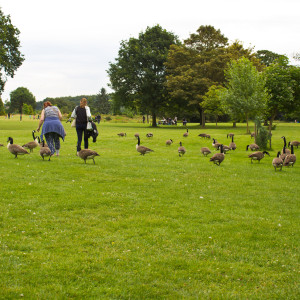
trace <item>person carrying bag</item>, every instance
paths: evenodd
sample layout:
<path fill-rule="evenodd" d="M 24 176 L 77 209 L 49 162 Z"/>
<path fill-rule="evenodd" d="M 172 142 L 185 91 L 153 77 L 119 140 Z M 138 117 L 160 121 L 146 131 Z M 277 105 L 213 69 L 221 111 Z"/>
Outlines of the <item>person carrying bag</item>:
<path fill-rule="evenodd" d="M 72 113 L 71 118 L 74 118 L 76 121 L 76 125 L 77 139 L 78 137 L 77 144 L 77 156 L 80 149 L 81 151 L 82 136 L 84 136 L 84 149 L 88 149 L 88 142 L 87 125 L 89 121 L 92 118 L 91 114 L 90 109 L 87 105 L 87 99 L 83 97 L 80 101 L 80 105 L 75 107 Z"/>

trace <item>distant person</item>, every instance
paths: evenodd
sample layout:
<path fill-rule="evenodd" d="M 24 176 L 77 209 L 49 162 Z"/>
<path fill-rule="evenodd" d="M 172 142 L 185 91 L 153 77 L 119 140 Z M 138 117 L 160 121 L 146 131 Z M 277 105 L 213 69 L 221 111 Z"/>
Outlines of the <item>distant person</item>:
<path fill-rule="evenodd" d="M 88 136 L 86 128 L 87 128 L 87 124 L 88 120 L 92 118 L 91 114 L 90 109 L 87 105 L 87 99 L 83 97 L 80 101 L 80 105 L 75 107 L 72 113 L 71 117 L 76 119 L 76 123 L 77 141 L 77 155 L 79 154 L 78 153 L 81 149 L 82 137 L 84 134 L 84 149 L 88 149 Z"/>
<path fill-rule="evenodd" d="M 65 136 L 65 131 L 63 126 L 61 122 L 62 116 L 60 111 L 57 106 L 53 106 L 50 101 L 46 101 L 43 105 L 44 109 L 42 110 L 38 128 L 37 129 L 38 133 L 43 123 L 42 133 L 41 131 L 41 137 L 45 136 L 46 141 L 51 152 L 51 157 L 56 151 L 56 155 L 59 156 L 60 144 L 60 137 L 64 140 Z"/>
<path fill-rule="evenodd" d="M 175 125 L 177 125 L 177 115 L 176 117 L 175 115 L 174 120 Z"/>
<path fill-rule="evenodd" d="M 187 121 L 184 117 L 183 122 L 183 126 L 186 126 L 187 122 Z"/>
<path fill-rule="evenodd" d="M 10 113 L 8 113 L 8 119 L 10 119 Z"/>
<path fill-rule="evenodd" d="M 143 123 L 145 123 L 145 116 L 143 114 Z"/>
<path fill-rule="evenodd" d="M 99 124 L 101 120 L 101 116 L 99 113 L 96 117 L 96 120 L 98 124 Z"/>
<path fill-rule="evenodd" d="M 22 121 L 22 112 L 20 115 L 20 121 Z"/>

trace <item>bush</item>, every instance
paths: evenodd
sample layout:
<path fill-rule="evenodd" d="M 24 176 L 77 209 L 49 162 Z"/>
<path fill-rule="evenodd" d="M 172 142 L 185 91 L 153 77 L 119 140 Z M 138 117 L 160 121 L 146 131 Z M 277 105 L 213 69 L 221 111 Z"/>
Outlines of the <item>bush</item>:
<path fill-rule="evenodd" d="M 113 119 L 109 116 L 106 116 L 105 119 L 107 121 L 111 121 Z"/>

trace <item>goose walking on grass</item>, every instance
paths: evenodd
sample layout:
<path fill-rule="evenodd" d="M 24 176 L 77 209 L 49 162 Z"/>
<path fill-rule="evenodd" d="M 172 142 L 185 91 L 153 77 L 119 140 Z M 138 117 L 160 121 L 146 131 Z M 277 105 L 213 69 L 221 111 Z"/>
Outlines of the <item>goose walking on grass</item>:
<path fill-rule="evenodd" d="M 216 139 L 213 138 L 213 141 L 212 146 L 217 149 L 219 149 L 219 148 L 221 145 L 221 143 L 218 143 Z"/>
<path fill-rule="evenodd" d="M 286 154 L 290 154 L 291 152 L 287 147 L 286 139 L 285 136 L 280 137 L 284 140 L 284 144 L 283 149 L 285 148 L 285 152 Z M 282 149 L 282 153 L 283 155 L 283 151 Z"/>
<path fill-rule="evenodd" d="M 153 133 L 147 133 L 146 136 L 148 138 L 153 138 Z"/>
<path fill-rule="evenodd" d="M 33 149 L 37 147 L 38 145 L 39 147 L 38 138 L 39 137 L 35 137 L 34 132 L 35 134 L 35 130 L 33 130 L 32 133 L 33 139 L 34 141 L 29 142 L 21 146 L 24 147 L 22 148 L 29 149 L 31 153 L 32 151 L 33 153 Z"/>
<path fill-rule="evenodd" d="M 293 166 L 295 164 L 296 160 L 296 155 L 294 153 L 294 149 L 292 144 L 291 146 L 291 153 L 286 155 L 284 162 L 284 164 L 282 165 L 287 166 Z"/>
<path fill-rule="evenodd" d="M 174 140 L 170 139 L 166 141 L 166 145 L 169 146 L 174 142 L 172 141 Z"/>
<path fill-rule="evenodd" d="M 184 155 L 186 152 L 186 150 L 184 146 L 182 146 L 182 142 L 179 143 L 180 145 L 178 149 L 178 152 L 180 157 Z"/>
<path fill-rule="evenodd" d="M 7 148 L 11 154 L 12 152 L 13 156 L 14 154 L 16 159 L 18 155 L 22 155 L 29 154 L 26 149 L 25 149 L 19 145 L 15 144 L 13 144 L 13 138 L 11 137 L 9 137 L 7 141 L 8 143 Z"/>
<path fill-rule="evenodd" d="M 230 149 L 232 150 L 236 150 L 236 145 L 234 141 L 234 135 L 230 138 L 232 138 L 232 141 L 229 145 Z"/>
<path fill-rule="evenodd" d="M 223 145 L 221 144 L 219 148 L 220 148 L 220 153 L 217 153 L 213 155 L 210 159 L 210 161 L 213 161 L 214 163 L 215 164 L 219 166 L 220 166 L 220 165 L 223 161 L 225 158 L 225 154 L 223 152 Z"/>
<path fill-rule="evenodd" d="M 259 146 L 257 144 L 253 143 L 254 144 L 247 145 L 246 150 L 247 151 L 248 151 L 249 147 L 251 151 L 258 150 L 259 150 Z"/>
<path fill-rule="evenodd" d="M 125 136 L 126 138 L 126 133 L 121 132 L 121 133 L 116 134 L 120 137 L 124 137 Z"/>
<path fill-rule="evenodd" d="M 49 162 L 51 158 L 51 151 L 48 146 L 45 145 L 45 143 L 44 139 L 40 145 L 40 155 L 43 159 L 44 161 L 44 157 L 48 157 L 49 155 Z"/>
<path fill-rule="evenodd" d="M 140 137 L 138 137 L 138 144 L 136 145 L 136 149 L 138 153 L 139 151 L 140 155 L 144 155 L 151 152 L 153 152 L 155 151 L 147 147 L 140 145 Z"/>
<path fill-rule="evenodd" d="M 252 132 L 251 135 L 251 139 L 255 137 L 255 132 Z"/>
<path fill-rule="evenodd" d="M 202 152 L 203 156 L 206 156 L 211 153 L 210 149 L 207 147 L 202 147 L 201 150 L 201 154 Z"/>
<path fill-rule="evenodd" d="M 227 139 L 228 137 L 232 138 L 234 135 L 234 133 L 230 133 L 228 134 L 227 135 Z"/>
<path fill-rule="evenodd" d="M 258 162 L 265 157 L 265 153 L 266 154 L 270 156 L 270 154 L 266 151 L 260 152 L 262 151 L 256 151 L 258 152 L 254 152 L 247 156 L 250 158 L 251 158 L 251 163 L 253 163 L 253 160 L 257 160 Z"/>
<path fill-rule="evenodd" d="M 277 157 L 273 159 L 272 164 L 274 167 L 276 172 L 277 167 L 278 168 L 280 168 L 280 172 L 282 170 L 283 162 L 283 161 L 280 157 L 281 153 L 280 155 L 280 151 L 278 151 L 277 156 Z"/>
<path fill-rule="evenodd" d="M 94 157 L 99 156 L 100 156 L 97 152 L 89 149 L 83 149 L 78 152 L 78 156 L 85 161 L 85 165 L 86 164 L 86 160 L 90 159 L 94 160 L 93 161 L 95 165 Z"/>
<path fill-rule="evenodd" d="M 183 135 L 183 137 L 188 137 L 189 134 L 188 129 L 187 130 Z"/>
<path fill-rule="evenodd" d="M 288 143 L 288 147 L 290 147 L 292 145 L 298 148 L 298 147 L 300 144 L 300 142 L 298 141 L 292 141 Z"/>

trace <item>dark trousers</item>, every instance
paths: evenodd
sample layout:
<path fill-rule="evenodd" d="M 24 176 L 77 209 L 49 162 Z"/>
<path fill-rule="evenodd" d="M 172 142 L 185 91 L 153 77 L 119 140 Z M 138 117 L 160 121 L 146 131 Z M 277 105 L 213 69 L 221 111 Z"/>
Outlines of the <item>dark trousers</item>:
<path fill-rule="evenodd" d="M 86 129 L 87 124 L 76 124 L 76 129 L 78 141 L 77 142 L 77 151 L 80 151 L 81 149 L 82 137 L 84 134 L 84 149 L 88 149 L 88 139 Z"/>

